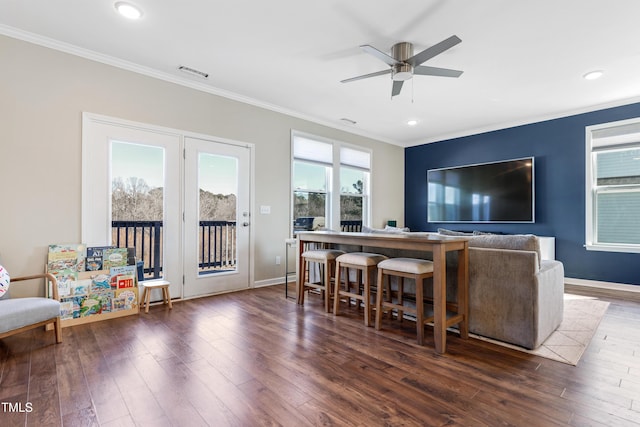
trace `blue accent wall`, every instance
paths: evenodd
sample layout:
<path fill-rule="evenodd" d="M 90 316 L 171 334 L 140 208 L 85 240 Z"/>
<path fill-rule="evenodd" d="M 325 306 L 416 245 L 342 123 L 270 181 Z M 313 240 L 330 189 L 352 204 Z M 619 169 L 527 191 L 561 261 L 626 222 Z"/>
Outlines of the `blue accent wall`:
<path fill-rule="evenodd" d="M 556 259 L 563 262 L 566 277 L 630 284 L 640 284 L 640 254 L 588 251 L 584 248 L 585 236 L 585 127 L 592 125 L 640 117 L 640 103 L 636 103 L 582 114 L 412 147 L 405 149 L 405 225 L 413 231 L 435 231 L 439 227 L 458 230 L 515 233 L 530 233 L 542 236 L 552 236 L 556 238 Z M 431 169 L 535 156 L 535 223 L 523 224 L 498 223 L 494 224 L 450 223 L 427 223 L 427 171 Z"/>

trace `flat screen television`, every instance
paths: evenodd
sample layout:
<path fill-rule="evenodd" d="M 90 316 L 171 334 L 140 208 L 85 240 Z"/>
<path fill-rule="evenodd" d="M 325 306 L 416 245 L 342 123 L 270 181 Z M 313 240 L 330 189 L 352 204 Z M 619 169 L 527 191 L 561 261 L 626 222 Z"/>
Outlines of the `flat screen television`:
<path fill-rule="evenodd" d="M 534 180 L 534 157 L 525 158 L 428 170 L 427 174 L 428 186 L 428 222 L 471 222 L 476 223 L 499 222 L 518 222 L 531 223 L 535 221 Z"/>

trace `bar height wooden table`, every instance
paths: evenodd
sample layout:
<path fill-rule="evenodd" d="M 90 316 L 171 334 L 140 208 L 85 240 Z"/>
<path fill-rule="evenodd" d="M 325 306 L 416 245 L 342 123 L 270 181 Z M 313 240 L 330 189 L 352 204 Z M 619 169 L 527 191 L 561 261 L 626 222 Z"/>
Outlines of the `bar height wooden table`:
<path fill-rule="evenodd" d="M 373 247 L 423 251 L 432 253 L 434 266 L 433 278 L 434 300 L 434 335 L 435 349 L 437 353 L 446 353 L 446 331 L 449 326 L 458 324 L 461 339 L 468 339 L 468 287 L 469 283 L 468 260 L 468 239 L 461 237 L 431 235 L 427 236 L 422 235 L 416 236 L 409 234 L 384 234 L 352 232 L 315 231 L 317 232 L 299 232 L 297 236 L 299 243 L 297 288 L 299 293 L 304 281 L 304 268 L 301 255 L 308 243 L 340 244 Z M 458 285 L 457 313 L 447 319 L 446 305 L 446 252 L 457 251 L 458 255 L 457 281 Z"/>

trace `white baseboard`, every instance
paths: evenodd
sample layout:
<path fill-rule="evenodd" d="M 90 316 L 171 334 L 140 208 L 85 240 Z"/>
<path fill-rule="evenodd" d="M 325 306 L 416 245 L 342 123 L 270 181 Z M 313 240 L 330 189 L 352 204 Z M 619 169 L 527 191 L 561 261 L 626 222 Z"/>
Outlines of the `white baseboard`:
<path fill-rule="evenodd" d="M 254 282 L 254 288 L 266 287 L 267 286 L 281 285 L 285 283 L 285 278 L 283 277 L 278 277 L 276 278 L 268 279 Z M 296 278 L 295 274 L 293 275 L 289 275 L 289 278 L 290 286 L 292 286 L 290 283 L 295 282 Z"/>
<path fill-rule="evenodd" d="M 640 293 L 640 285 L 627 284 L 623 284 L 610 282 L 598 281 L 565 277 L 565 284 L 610 290 L 619 291 L 629 292 Z"/>

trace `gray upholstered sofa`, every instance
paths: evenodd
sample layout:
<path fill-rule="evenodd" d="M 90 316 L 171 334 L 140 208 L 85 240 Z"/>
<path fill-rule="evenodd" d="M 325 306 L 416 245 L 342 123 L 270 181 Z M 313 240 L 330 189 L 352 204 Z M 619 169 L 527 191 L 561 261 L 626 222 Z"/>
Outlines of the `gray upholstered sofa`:
<path fill-rule="evenodd" d="M 472 333 L 521 346 L 530 349 L 538 348 L 560 324 L 563 318 L 564 298 L 564 265 L 558 261 L 541 259 L 539 241 L 535 235 L 489 235 L 470 237 L 469 248 L 469 326 Z"/>
<path fill-rule="evenodd" d="M 563 318 L 564 296 L 564 265 L 558 261 L 541 259 L 539 239 L 533 235 L 463 235 L 469 239 L 469 327 L 471 333 L 531 349 L 539 347 L 560 324 Z M 448 299 L 454 301 L 457 290 L 455 269 L 457 264 L 456 254 L 449 254 L 447 280 Z M 377 251 L 390 256 L 424 256 L 425 254 L 399 252 L 373 248 L 366 248 L 370 251 Z"/>

